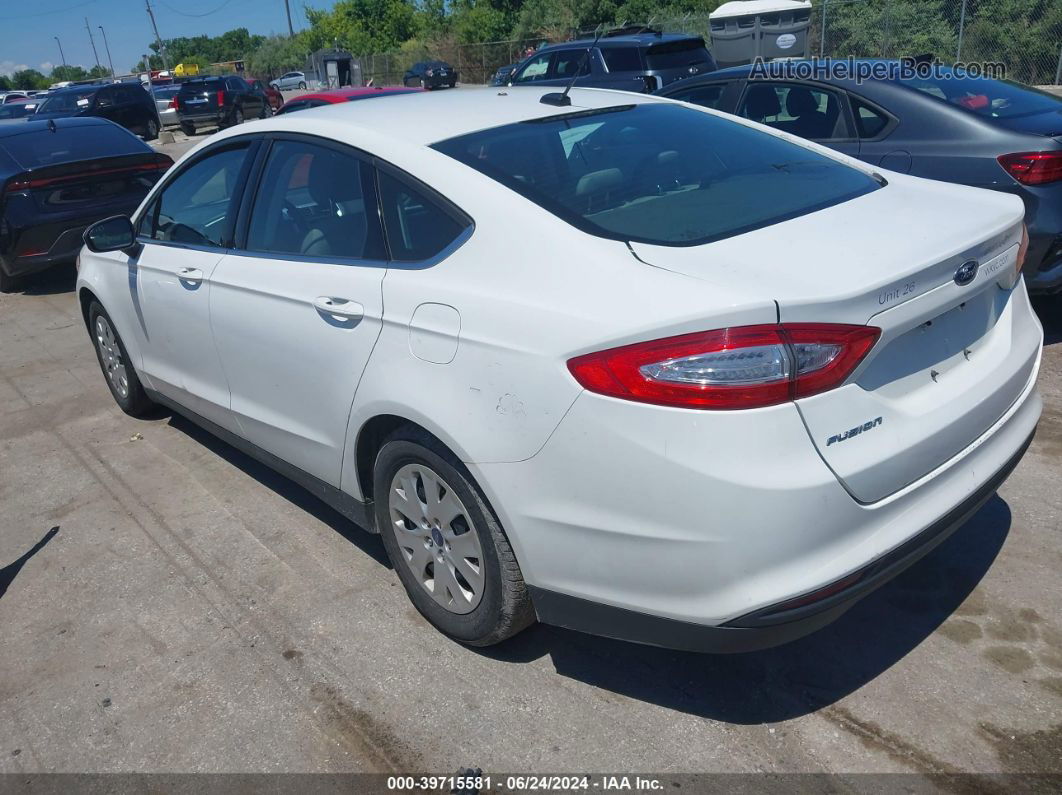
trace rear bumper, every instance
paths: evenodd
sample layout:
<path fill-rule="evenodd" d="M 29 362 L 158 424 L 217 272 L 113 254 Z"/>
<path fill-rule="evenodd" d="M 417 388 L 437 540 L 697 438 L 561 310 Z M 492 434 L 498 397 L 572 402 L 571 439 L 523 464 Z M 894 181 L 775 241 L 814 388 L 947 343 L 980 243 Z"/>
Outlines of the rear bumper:
<path fill-rule="evenodd" d="M 178 112 L 178 122 L 182 125 L 188 124 L 197 128 L 202 127 L 206 127 L 219 126 L 228 115 L 221 111 L 208 111 L 210 112 L 192 113 Z"/>
<path fill-rule="evenodd" d="M 964 524 L 991 498 L 1021 460 L 1033 439 L 1031 434 L 1004 466 L 961 503 L 947 514 L 894 550 L 866 566 L 858 580 L 824 597 L 796 607 L 786 607 L 791 600 L 764 608 L 716 626 L 708 626 L 648 614 L 594 602 L 529 585 L 538 619 L 544 623 L 621 640 L 689 651 L 712 653 L 735 653 L 755 651 L 784 644 L 809 634 L 830 624 L 863 598 L 893 579 L 933 550 Z"/>
<path fill-rule="evenodd" d="M 55 239 L 45 253 L 4 258 L 0 264 L 8 275 L 13 276 L 29 275 L 43 271 L 53 266 L 74 261 L 83 243 L 82 236 L 85 230 L 96 218 L 91 221 L 81 221 L 61 232 Z"/>

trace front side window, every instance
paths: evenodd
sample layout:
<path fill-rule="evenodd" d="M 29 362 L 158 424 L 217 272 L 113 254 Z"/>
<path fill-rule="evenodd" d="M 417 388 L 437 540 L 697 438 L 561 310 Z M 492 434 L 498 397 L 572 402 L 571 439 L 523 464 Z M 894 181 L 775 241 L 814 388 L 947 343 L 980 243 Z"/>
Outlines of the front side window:
<path fill-rule="evenodd" d="M 379 171 L 379 185 L 382 213 L 392 260 L 407 262 L 422 261 L 435 256 L 452 243 L 468 226 L 468 221 L 446 210 L 422 191 L 384 171 Z"/>
<path fill-rule="evenodd" d="M 528 62 L 518 76 L 514 79 L 514 83 L 532 82 L 547 79 L 548 75 L 549 66 L 552 54 L 547 52 L 537 55 Z"/>
<path fill-rule="evenodd" d="M 777 129 L 811 140 L 824 140 L 846 138 L 847 132 L 841 113 L 840 100 L 835 92 L 800 85 L 758 82 L 751 82 L 737 114 Z"/>
<path fill-rule="evenodd" d="M 251 251 L 324 257 L 383 259 L 383 246 L 373 199 L 371 167 L 355 156 L 330 148 L 298 141 L 281 140 L 274 143 L 262 174 L 251 215 L 246 248 Z"/>
<path fill-rule="evenodd" d="M 713 109 L 718 109 L 723 96 L 724 90 L 727 84 L 723 83 L 712 83 L 714 84 L 701 85 L 680 89 L 668 94 L 668 98 L 702 106 Z"/>
<path fill-rule="evenodd" d="M 164 186 L 141 220 L 140 235 L 154 240 L 212 247 L 221 247 L 233 215 L 233 200 L 249 146 L 242 144 L 207 156 L 190 164 Z"/>
<path fill-rule="evenodd" d="M 559 115 L 507 125 L 442 141 L 432 147 L 484 174 L 582 230 L 606 238 L 666 245 L 696 245 L 740 234 L 856 198 L 879 188 L 879 183 L 863 171 L 766 132 L 676 104 L 650 103 Z"/>

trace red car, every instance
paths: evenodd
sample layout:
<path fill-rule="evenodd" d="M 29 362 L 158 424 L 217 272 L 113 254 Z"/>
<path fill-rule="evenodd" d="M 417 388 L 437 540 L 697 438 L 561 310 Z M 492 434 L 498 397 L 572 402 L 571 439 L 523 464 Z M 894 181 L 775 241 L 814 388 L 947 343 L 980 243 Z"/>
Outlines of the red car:
<path fill-rule="evenodd" d="M 257 78 L 247 78 L 246 81 L 254 91 L 259 91 L 265 94 L 269 105 L 272 108 L 273 112 L 277 112 L 283 104 L 283 98 L 280 92 L 267 82 Z"/>
<path fill-rule="evenodd" d="M 319 106 L 359 100 L 380 96 L 398 94 L 419 93 L 425 90 L 420 88 L 392 87 L 352 87 L 328 90 L 300 95 L 286 102 L 276 113 L 282 114 Z"/>

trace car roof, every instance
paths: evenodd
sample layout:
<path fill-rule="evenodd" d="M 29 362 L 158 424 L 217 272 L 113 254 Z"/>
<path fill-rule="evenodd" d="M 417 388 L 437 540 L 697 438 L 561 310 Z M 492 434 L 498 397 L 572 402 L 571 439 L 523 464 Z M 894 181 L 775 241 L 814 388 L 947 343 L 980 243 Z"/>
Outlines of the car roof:
<path fill-rule="evenodd" d="M 695 34 L 679 33 L 640 33 L 601 38 L 597 42 L 597 48 L 626 47 L 646 47 L 662 43 L 700 39 L 704 38 Z M 594 38 L 587 38 L 546 45 L 536 52 L 551 51 L 555 49 L 582 48 L 594 46 Z"/>
<path fill-rule="evenodd" d="M 47 120 L 29 121 L 13 126 L 7 126 L 0 128 L 0 138 L 46 130 L 54 123 L 56 128 L 87 127 L 112 125 L 113 123 L 103 118 L 83 116 L 85 117 L 57 118 Z"/>
<path fill-rule="evenodd" d="M 321 123 L 362 129 L 374 135 L 416 146 L 426 146 L 442 140 L 493 127 L 582 111 L 655 102 L 664 102 L 668 100 L 637 93 L 601 89 L 575 88 L 569 93 L 573 105 L 566 107 L 544 104 L 539 101 L 544 94 L 558 92 L 556 87 L 546 90 L 541 87 L 489 87 L 483 86 L 451 91 L 396 94 L 386 102 L 340 103 L 314 109 L 311 113 L 284 114 L 254 123 L 258 130 L 272 129 L 294 131 Z M 226 131 L 225 137 L 236 133 Z"/>

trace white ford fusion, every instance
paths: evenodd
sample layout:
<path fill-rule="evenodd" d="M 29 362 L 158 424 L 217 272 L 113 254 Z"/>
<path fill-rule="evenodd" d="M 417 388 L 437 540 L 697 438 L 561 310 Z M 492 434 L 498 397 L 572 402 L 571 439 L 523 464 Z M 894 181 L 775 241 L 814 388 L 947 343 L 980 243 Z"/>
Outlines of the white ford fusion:
<path fill-rule="evenodd" d="M 366 529 L 379 534 L 413 603 L 440 631 L 469 644 L 497 643 L 535 620 L 646 643 L 702 650 L 739 651 L 781 643 L 821 627 L 942 541 L 989 498 L 1023 455 L 1042 409 L 1035 385 L 1043 336 L 1020 276 L 1024 247 L 1021 201 L 1013 196 L 889 173 L 744 121 L 656 97 L 574 89 L 569 106 L 542 103 L 542 91 L 528 89 L 385 97 L 242 125 L 206 139 L 161 180 L 133 217 L 103 220 L 87 232 L 76 290 L 109 387 L 121 408 L 136 417 L 163 403 L 291 477 Z"/>

